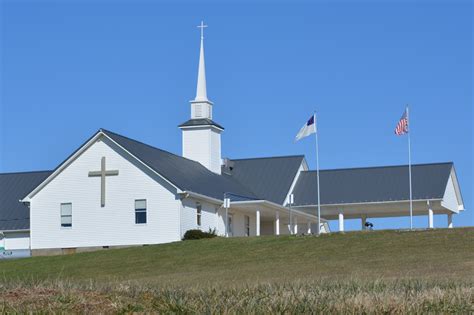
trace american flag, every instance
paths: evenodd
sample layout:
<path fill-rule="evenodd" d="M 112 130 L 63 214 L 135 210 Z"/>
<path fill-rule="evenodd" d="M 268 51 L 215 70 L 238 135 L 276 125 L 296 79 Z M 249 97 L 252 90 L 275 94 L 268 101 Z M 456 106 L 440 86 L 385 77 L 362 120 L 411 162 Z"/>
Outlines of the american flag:
<path fill-rule="evenodd" d="M 409 125 L 407 109 L 405 109 L 405 110 L 395 129 L 395 134 L 399 136 L 408 133 L 408 125 Z"/>

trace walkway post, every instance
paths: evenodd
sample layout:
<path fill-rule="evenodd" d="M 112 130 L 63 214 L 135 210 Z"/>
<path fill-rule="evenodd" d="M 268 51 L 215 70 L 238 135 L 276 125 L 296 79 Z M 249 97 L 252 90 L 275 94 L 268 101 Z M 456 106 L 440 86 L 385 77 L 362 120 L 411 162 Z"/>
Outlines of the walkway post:
<path fill-rule="evenodd" d="M 452 215 L 452 213 L 448 213 L 447 216 L 448 228 L 453 228 Z"/>
<path fill-rule="evenodd" d="M 431 230 L 434 227 L 433 212 L 431 204 L 429 200 L 427 201 L 428 209 L 428 226 Z"/>
<path fill-rule="evenodd" d="M 340 232 L 344 232 L 344 215 L 341 211 L 338 215 L 339 225 L 339 230 Z"/>
<path fill-rule="evenodd" d="M 230 198 L 228 198 L 226 192 L 224 195 L 224 199 L 225 217 L 225 223 L 224 221 L 225 229 L 225 237 L 228 237 L 228 210 L 230 206 Z"/>
<path fill-rule="evenodd" d="M 276 210 L 275 226 L 275 233 L 276 235 L 280 235 L 280 223 L 279 212 L 277 211 Z"/>
<path fill-rule="evenodd" d="M 260 236 L 260 210 L 256 210 L 256 236 Z"/>
<path fill-rule="evenodd" d="M 291 207 L 294 202 L 294 196 L 295 195 L 291 194 L 289 196 L 288 209 L 289 207 L 289 232 L 291 236 L 293 234 L 293 230 L 292 215 Z"/>

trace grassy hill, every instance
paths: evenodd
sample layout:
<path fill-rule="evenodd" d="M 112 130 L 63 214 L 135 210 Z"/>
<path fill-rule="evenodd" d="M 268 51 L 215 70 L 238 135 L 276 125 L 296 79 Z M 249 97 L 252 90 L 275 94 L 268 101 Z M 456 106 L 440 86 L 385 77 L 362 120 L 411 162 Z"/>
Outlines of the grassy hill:
<path fill-rule="evenodd" d="M 224 284 L 235 283 L 276 282 L 315 279 L 323 277 L 391 278 L 410 277 L 458 279 L 468 277 L 474 277 L 474 228 L 462 228 L 460 229 L 445 229 L 410 232 L 406 231 L 354 232 L 343 234 L 332 234 L 315 237 L 292 236 L 216 239 L 180 242 L 160 245 L 114 249 L 64 256 L 38 257 L 13 261 L 0 261 L 0 272 L 5 279 L 20 278 L 53 279 L 58 277 L 86 281 L 90 279 L 113 281 L 137 280 L 160 284 L 187 285 L 200 285 L 204 282 Z"/>
<path fill-rule="evenodd" d="M 193 297 L 199 292 L 210 299 L 222 294 L 238 295 L 243 292 L 249 295 L 245 300 L 261 295 L 268 296 L 267 290 L 276 290 L 273 295 L 278 296 L 290 286 L 290 292 L 295 292 L 295 286 L 309 298 L 308 290 L 342 290 L 348 294 L 347 288 L 358 288 L 351 296 L 364 293 L 366 297 L 377 292 L 374 288 L 381 285 L 387 294 L 388 303 L 401 294 L 401 302 L 406 301 L 406 291 L 418 287 L 422 291 L 445 292 L 439 288 L 447 288 L 446 294 L 455 294 L 438 306 L 427 310 L 446 311 L 455 300 L 467 307 L 474 303 L 474 228 L 460 228 L 419 231 L 392 231 L 337 233 L 316 237 L 286 236 L 224 239 L 220 238 L 123 249 L 113 249 L 65 256 L 39 257 L 13 261 L 0 261 L 0 274 L 4 282 L 0 286 L 0 305 L 3 299 L 5 310 L 25 310 L 25 302 L 19 302 L 18 309 L 10 308 L 13 302 L 1 294 L 2 289 L 8 291 L 29 288 L 51 288 L 56 304 L 58 300 L 55 294 L 64 295 L 64 287 L 75 292 L 99 292 L 109 298 L 110 291 L 133 305 L 140 304 L 139 310 L 155 310 L 168 311 L 172 308 L 158 308 L 175 304 L 168 301 L 156 304 L 157 294 L 162 299 L 164 294 L 174 301 L 181 301 L 187 311 Z M 290 309 L 294 311 L 345 311 L 333 307 L 343 307 L 350 298 L 339 293 L 339 300 L 326 298 L 325 303 L 334 302 L 325 308 L 313 308 L 322 303 L 303 299 L 303 309 Z M 206 297 L 197 295 L 196 300 L 202 302 L 195 312 L 210 311 Z M 399 311 L 425 311 L 424 300 L 416 308 L 404 306 Z M 155 305 L 145 303 L 142 294 L 151 290 Z M 228 311 L 229 305 L 222 305 L 216 312 Z M 236 310 L 249 311 L 248 305 L 242 304 Z M 125 284 L 135 293 L 120 291 Z M 270 308 L 266 311 L 278 312 L 281 308 Z M 118 303 L 122 308 L 130 305 Z M 71 308 L 78 301 L 68 304 Z M 467 310 L 459 307 L 455 311 Z M 37 299 L 30 305 L 36 305 Z"/>

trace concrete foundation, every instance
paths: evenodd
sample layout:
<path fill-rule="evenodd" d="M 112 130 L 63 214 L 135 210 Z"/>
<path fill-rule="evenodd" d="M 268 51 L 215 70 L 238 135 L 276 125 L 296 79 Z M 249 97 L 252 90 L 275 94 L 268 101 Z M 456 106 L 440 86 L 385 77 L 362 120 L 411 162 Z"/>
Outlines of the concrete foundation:
<path fill-rule="evenodd" d="M 45 256 L 64 255 L 68 255 L 78 253 L 98 251 L 100 250 L 115 249 L 132 247 L 143 246 L 147 246 L 147 243 L 142 245 L 135 245 L 113 246 L 104 246 L 90 247 L 68 248 L 62 248 L 40 249 L 34 249 L 30 252 L 32 256 Z"/>

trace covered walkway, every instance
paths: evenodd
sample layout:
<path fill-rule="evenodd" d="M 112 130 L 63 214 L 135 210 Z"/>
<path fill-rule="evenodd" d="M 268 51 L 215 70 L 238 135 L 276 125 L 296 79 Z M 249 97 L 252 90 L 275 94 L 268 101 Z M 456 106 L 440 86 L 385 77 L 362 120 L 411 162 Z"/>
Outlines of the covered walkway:
<path fill-rule="evenodd" d="M 327 220 L 338 220 L 339 226 L 339 231 L 344 231 L 344 219 L 360 219 L 362 230 L 365 226 L 366 220 L 370 218 L 410 216 L 408 176 L 408 166 L 393 166 L 391 167 L 380 167 L 328 170 L 320 171 L 321 195 L 321 217 Z M 413 183 L 413 216 L 427 216 L 427 228 L 434 228 L 433 215 L 447 215 L 447 227 L 453 228 L 452 217 L 464 209 L 462 197 L 453 163 L 439 163 L 437 164 L 412 165 Z M 312 171 L 301 172 L 294 190 L 295 209 L 307 213 L 315 213 L 317 206 L 317 189 L 316 172 Z"/>
<path fill-rule="evenodd" d="M 250 201 L 233 201 L 229 210 L 230 213 L 240 213 L 251 217 L 255 217 L 255 236 L 266 235 L 304 234 L 309 234 L 316 233 L 315 227 L 317 227 L 318 217 L 307 212 L 294 209 L 289 210 L 288 208 L 269 201 L 261 200 L 252 200 Z M 329 232 L 328 221 L 321 219 L 322 232 Z"/>

